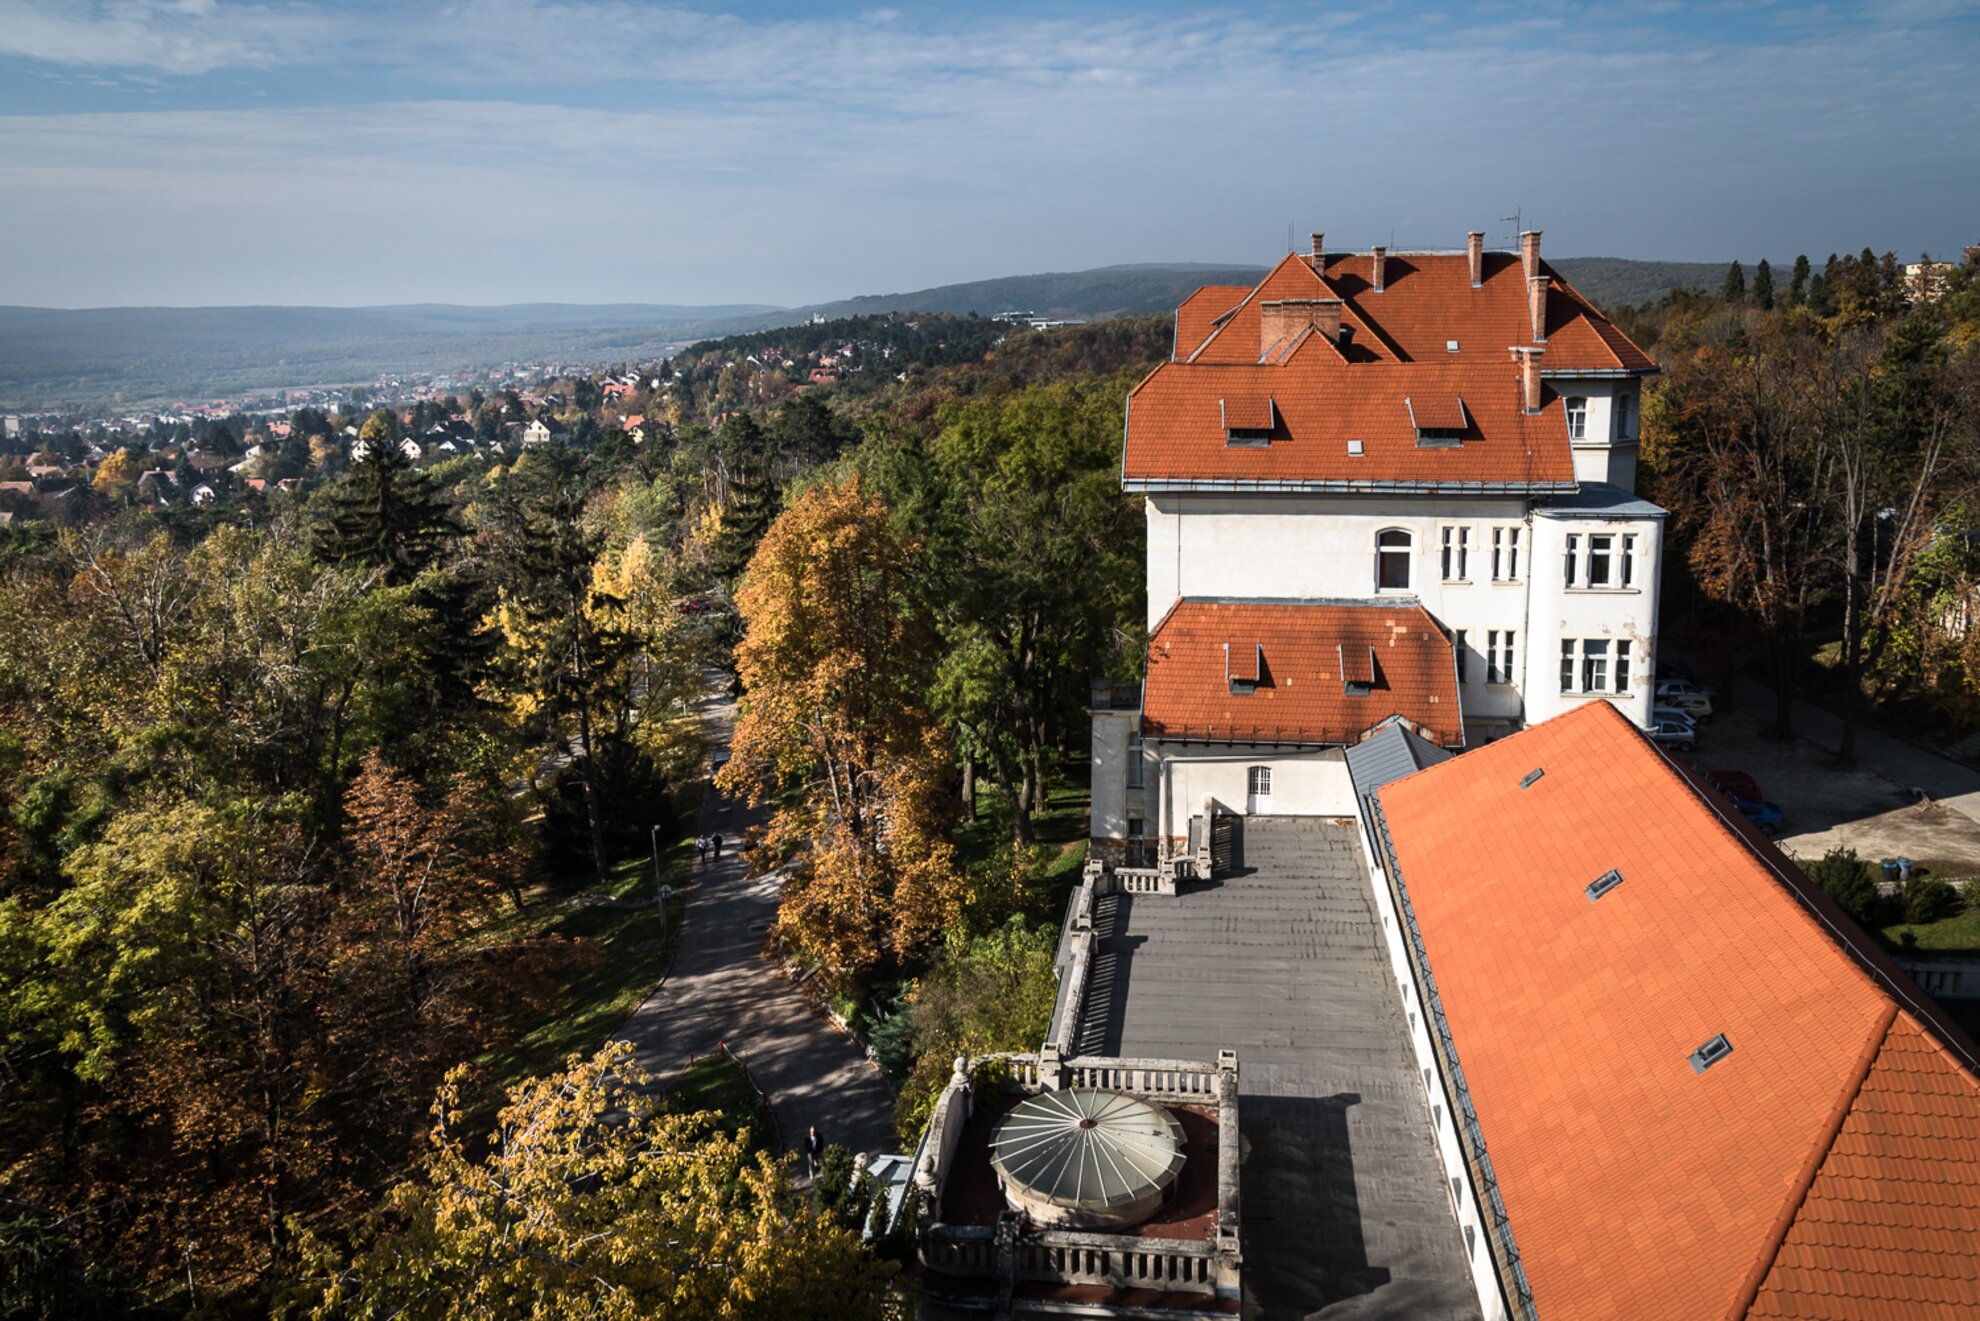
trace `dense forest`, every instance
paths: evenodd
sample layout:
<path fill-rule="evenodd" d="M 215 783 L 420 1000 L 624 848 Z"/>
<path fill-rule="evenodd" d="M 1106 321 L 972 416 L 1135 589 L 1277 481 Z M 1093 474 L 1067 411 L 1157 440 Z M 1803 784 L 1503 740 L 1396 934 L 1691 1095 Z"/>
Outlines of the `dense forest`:
<path fill-rule="evenodd" d="M 1036 829 L 1079 746 L 1087 678 L 1133 661 L 1141 522 L 1115 481 L 1122 396 L 1133 375 L 1167 350 L 1167 324 L 1152 318 L 1041 335 L 985 322 L 982 341 L 860 382 L 794 394 L 777 407 L 727 408 L 714 361 L 748 355 L 726 344 L 668 374 L 682 416 L 635 440 L 596 377 L 544 392 L 592 424 L 537 448 L 414 461 L 403 442 L 449 411 L 445 403 L 354 418 L 298 414 L 274 452 L 308 479 L 292 491 L 196 506 L 138 490 L 136 454 L 63 516 L 0 526 L 0 1253 L 0 1310 L 9 1315 L 372 1315 L 568 1314 L 580 1296 L 622 1316 L 860 1316 L 882 1306 L 890 1265 L 857 1241 L 863 1207 L 793 1190 L 787 1168 L 721 1118 L 676 1110 L 603 1042 L 659 975 L 659 933 L 631 900 L 652 894 L 651 848 L 682 867 L 704 747 L 692 703 L 740 678 L 747 705 L 728 779 L 782 804 L 759 857 L 795 865 L 777 946 L 910 1077 L 961 1049 L 1028 1043 L 1049 1007 L 1052 918 L 1080 848 Z M 218 423 L 157 445 L 238 450 L 248 438 Z M 915 333 L 893 317 L 884 328 L 821 330 L 821 344 Z M 861 810 L 823 811 L 831 783 L 854 785 Z M 659 1170 L 639 1165 L 645 1150 L 687 1153 Z M 582 1135 L 616 1115 L 606 1150 Z"/>

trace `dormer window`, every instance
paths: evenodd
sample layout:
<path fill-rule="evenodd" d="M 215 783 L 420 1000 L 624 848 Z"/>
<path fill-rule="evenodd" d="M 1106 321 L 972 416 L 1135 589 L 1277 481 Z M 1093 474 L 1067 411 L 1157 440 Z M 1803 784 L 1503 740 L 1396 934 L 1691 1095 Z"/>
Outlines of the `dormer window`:
<path fill-rule="evenodd" d="M 1225 398 L 1219 401 L 1228 446 L 1269 446 L 1278 421 L 1275 400 L 1264 398 Z"/>
<path fill-rule="evenodd" d="M 1419 447 L 1455 447 L 1461 444 L 1468 420 L 1463 399 L 1457 396 L 1433 397 L 1405 397 L 1405 404 L 1409 413 Z"/>
<path fill-rule="evenodd" d="M 1250 695 L 1256 691 L 1265 675 L 1262 645 L 1234 648 L 1224 643 L 1227 688 L 1232 695 Z"/>

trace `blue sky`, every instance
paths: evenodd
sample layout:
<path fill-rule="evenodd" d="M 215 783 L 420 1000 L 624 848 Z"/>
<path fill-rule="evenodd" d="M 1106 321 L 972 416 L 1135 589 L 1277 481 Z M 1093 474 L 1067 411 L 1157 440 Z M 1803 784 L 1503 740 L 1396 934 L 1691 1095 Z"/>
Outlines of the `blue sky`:
<path fill-rule="evenodd" d="M 1503 238 L 1518 207 L 1551 254 L 1718 260 L 1861 248 L 1951 254 L 1980 235 L 1980 3 L 1928 0 L 1857 4 L 1489 4 L 849 6 L 777 3 L 725 8 L 602 0 L 452 0 L 432 5 L 218 0 L 0 1 L 0 302 L 46 305 L 597 301 L 800 303 L 1008 274 L 1160 260 L 1267 262 L 1285 251 L 1287 231 L 1326 230 L 1331 246 L 1457 247 L 1471 227 Z"/>

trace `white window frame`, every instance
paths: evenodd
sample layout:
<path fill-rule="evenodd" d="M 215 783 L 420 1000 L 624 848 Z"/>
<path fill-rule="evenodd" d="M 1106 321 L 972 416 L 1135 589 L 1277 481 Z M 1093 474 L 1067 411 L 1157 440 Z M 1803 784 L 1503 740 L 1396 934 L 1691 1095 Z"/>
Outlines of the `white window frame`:
<path fill-rule="evenodd" d="M 1270 814 L 1272 798 L 1272 767 L 1265 765 L 1253 765 L 1247 768 L 1247 791 L 1246 808 L 1247 814 Z"/>
<path fill-rule="evenodd" d="M 1588 398 L 1583 396 L 1569 396 L 1564 398 L 1563 404 L 1569 440 L 1573 443 L 1584 442 L 1587 438 L 1587 430 Z"/>
<path fill-rule="evenodd" d="M 1618 592 L 1639 590 L 1637 557 L 1639 534 L 1610 530 L 1566 534 L 1564 538 L 1563 569 L 1565 590 L 1581 592 Z M 1605 581 L 1596 582 L 1598 567 Z"/>
<path fill-rule="evenodd" d="M 1375 588 L 1376 592 L 1410 592 L 1413 578 L 1414 535 L 1408 528 L 1390 527 L 1377 531 L 1375 539 Z M 1403 581 L 1400 586 L 1384 584 L 1385 555 L 1400 556 Z M 1401 545 L 1384 545 L 1384 539 L 1391 536 L 1401 537 Z"/>
<path fill-rule="evenodd" d="M 1488 630 L 1487 663 L 1485 682 L 1489 685 L 1505 685 L 1513 683 L 1516 637 L 1516 630 L 1495 630 Z"/>
<path fill-rule="evenodd" d="M 1635 402 L 1635 395 L 1628 393 L 1619 393 L 1613 397 L 1612 408 L 1614 417 L 1613 424 L 1613 435 L 1618 441 L 1633 439 L 1636 434 L 1630 423 L 1630 414 Z"/>
<path fill-rule="evenodd" d="M 1586 562 L 1582 580 L 1590 590 L 1605 590 L 1617 587 L 1618 567 L 1615 561 L 1617 534 L 1608 532 L 1593 532 L 1586 535 Z"/>
<path fill-rule="evenodd" d="M 1492 528 L 1491 549 L 1491 569 L 1492 581 L 1496 583 L 1519 582 L 1519 564 L 1522 524 L 1496 525 Z"/>
<path fill-rule="evenodd" d="M 1446 582 L 1468 582 L 1469 525 L 1444 525 L 1441 529 L 1441 557 L 1442 579 Z"/>
<path fill-rule="evenodd" d="M 1623 533 L 1620 540 L 1618 586 L 1622 589 L 1632 589 L 1635 585 L 1637 535 L 1632 533 Z"/>
<path fill-rule="evenodd" d="M 1561 694 L 1577 696 L 1629 696 L 1635 655 L 1634 640 L 1627 638 L 1563 638 L 1561 642 Z"/>

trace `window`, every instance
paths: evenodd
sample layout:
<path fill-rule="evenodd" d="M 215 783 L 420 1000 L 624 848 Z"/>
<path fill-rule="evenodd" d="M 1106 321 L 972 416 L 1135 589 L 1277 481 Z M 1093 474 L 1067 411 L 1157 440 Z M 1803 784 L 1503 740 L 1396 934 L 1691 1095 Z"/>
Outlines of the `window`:
<path fill-rule="evenodd" d="M 1397 528 L 1379 532 L 1377 539 L 1377 590 L 1408 590 L 1410 586 L 1410 565 L 1412 538 L 1409 532 Z"/>
<path fill-rule="evenodd" d="M 1621 539 L 1622 547 L 1620 565 L 1619 586 L 1626 588 L 1633 586 L 1635 577 L 1635 558 L 1637 537 L 1633 534 L 1624 534 Z"/>
<path fill-rule="evenodd" d="M 1628 693 L 1633 642 L 1627 639 L 1563 639 L 1561 645 L 1560 672 L 1561 692 L 1565 694 L 1579 693 L 1624 695 Z"/>
<path fill-rule="evenodd" d="M 1247 774 L 1247 814 L 1267 814 L 1271 812 L 1272 770 L 1267 766 L 1251 766 Z"/>
<path fill-rule="evenodd" d="M 1144 743 L 1142 734 L 1138 729 L 1130 732 L 1127 750 L 1126 786 L 1131 789 L 1139 789 L 1144 787 Z"/>
<path fill-rule="evenodd" d="M 1565 538 L 1564 565 L 1565 586 L 1570 589 L 1578 586 L 1578 566 L 1581 537 L 1577 534 L 1568 534 Z"/>
<path fill-rule="evenodd" d="M 1588 555 L 1586 581 L 1588 588 L 1613 586 L 1613 559 L 1615 538 L 1614 534 L 1589 534 L 1588 539 Z"/>
<path fill-rule="evenodd" d="M 1521 527 L 1517 526 L 1502 526 L 1492 528 L 1491 558 L 1492 578 L 1493 582 L 1509 582 L 1518 581 Z"/>
<path fill-rule="evenodd" d="M 1733 1049 L 1725 1034 L 1719 1034 L 1704 1043 L 1690 1055 L 1689 1060 L 1694 1073 L 1702 1073 L 1731 1054 Z"/>
<path fill-rule="evenodd" d="M 1149 865 L 1147 859 L 1147 842 L 1145 836 L 1145 823 L 1142 817 L 1128 817 L 1127 822 L 1127 865 L 1131 867 L 1140 867 Z"/>
<path fill-rule="evenodd" d="M 1614 435 L 1617 440 L 1626 440 L 1634 436 L 1631 412 L 1635 397 L 1628 394 L 1618 394 L 1614 400 Z"/>
<path fill-rule="evenodd" d="M 1446 582 L 1468 580 L 1469 526 L 1446 526 L 1441 529 L 1442 547 L 1442 577 Z"/>
<path fill-rule="evenodd" d="M 1467 661 L 1468 647 L 1466 630 L 1455 630 L 1454 649 L 1457 681 L 1461 686 L 1467 682 Z"/>
<path fill-rule="evenodd" d="M 1486 683 L 1491 684 L 1507 684 L 1513 682 L 1515 632 L 1511 630 L 1488 630 L 1487 665 Z"/>
<path fill-rule="evenodd" d="M 1588 400 L 1584 397 L 1575 396 L 1566 398 L 1564 403 L 1569 437 L 1571 441 L 1581 441 L 1586 438 L 1587 410 Z"/>

